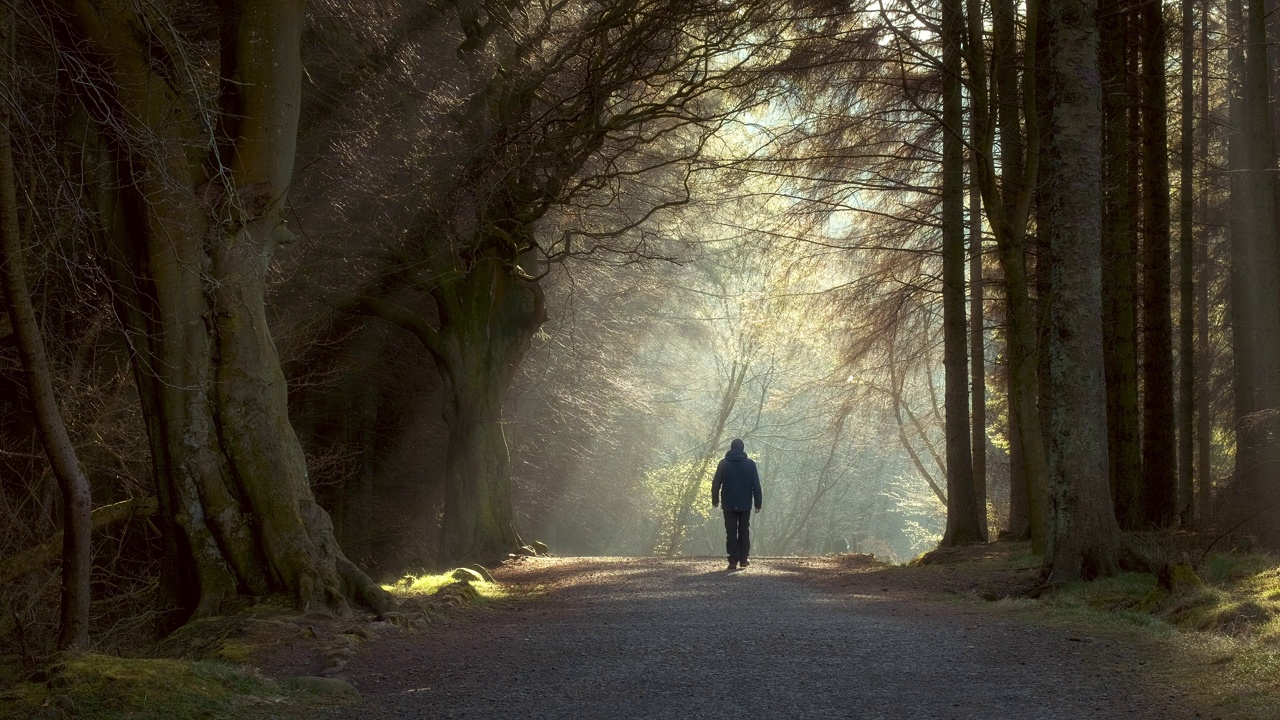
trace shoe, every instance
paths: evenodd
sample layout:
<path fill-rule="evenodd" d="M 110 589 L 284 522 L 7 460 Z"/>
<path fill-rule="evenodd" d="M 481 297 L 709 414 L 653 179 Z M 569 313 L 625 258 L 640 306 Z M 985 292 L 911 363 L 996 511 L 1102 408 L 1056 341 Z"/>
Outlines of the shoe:
<path fill-rule="evenodd" d="M 729 561 L 728 565 L 728 569 L 729 571 L 733 571 L 737 569 L 738 562 L 734 561 Z"/>
<path fill-rule="evenodd" d="M 744 568 L 749 566 L 750 565 L 749 561 L 745 558 L 743 558 L 743 559 L 739 561 L 739 565 Z"/>

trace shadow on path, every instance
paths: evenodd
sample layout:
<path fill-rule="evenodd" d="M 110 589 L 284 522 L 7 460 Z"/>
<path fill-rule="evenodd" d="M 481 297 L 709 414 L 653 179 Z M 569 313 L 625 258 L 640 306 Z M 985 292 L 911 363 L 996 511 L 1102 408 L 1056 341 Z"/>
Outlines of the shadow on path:
<path fill-rule="evenodd" d="M 1163 692 L 1152 692 L 1132 651 L 1103 642 L 1075 643 L 1064 633 L 990 618 L 955 605 L 826 592 L 795 582 L 793 573 L 763 557 L 745 571 L 729 573 L 711 559 L 594 558 L 534 560 L 512 571 L 512 582 L 543 588 L 543 596 L 491 612 L 477 612 L 429 631 L 363 647 L 349 678 L 364 695 L 359 705 L 328 712 L 331 718 L 648 718 L 791 717 L 885 719 L 981 719 L 1056 720 L 1134 718 L 1166 720 L 1188 716 Z"/>

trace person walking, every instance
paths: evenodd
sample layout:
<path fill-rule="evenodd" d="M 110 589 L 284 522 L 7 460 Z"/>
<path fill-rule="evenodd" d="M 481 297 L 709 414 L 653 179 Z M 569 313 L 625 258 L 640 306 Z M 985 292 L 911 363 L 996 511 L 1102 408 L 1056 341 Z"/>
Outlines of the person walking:
<path fill-rule="evenodd" d="M 762 490 L 756 463 L 745 454 L 743 439 L 734 438 L 724 458 L 720 461 L 714 476 L 711 490 L 713 507 L 723 507 L 726 532 L 726 549 L 728 557 L 728 570 L 749 566 L 751 508 L 754 500 L 755 513 L 759 513 L 762 506 Z"/>

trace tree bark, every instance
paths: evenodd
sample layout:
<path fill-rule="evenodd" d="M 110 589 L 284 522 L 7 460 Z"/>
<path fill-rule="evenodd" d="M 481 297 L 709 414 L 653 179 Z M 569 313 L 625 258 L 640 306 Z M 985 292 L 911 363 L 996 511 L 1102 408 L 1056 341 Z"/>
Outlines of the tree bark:
<path fill-rule="evenodd" d="M 1112 509 L 1107 480 L 1105 392 L 1101 324 L 1101 160 L 1102 88 L 1098 64 L 1097 0 L 1047 0 L 1047 30 L 1053 59 L 1048 63 L 1050 111 L 1045 192 L 1051 292 L 1048 343 L 1051 390 L 1047 395 L 1049 424 L 1050 509 L 1048 565 L 1050 583 L 1111 574 L 1117 570 L 1121 536 Z"/>
<path fill-rule="evenodd" d="M 1142 426 L 1143 480 L 1142 501 L 1144 525 L 1161 529 L 1172 525 L 1176 510 L 1177 455 L 1174 433 L 1175 415 L 1172 347 L 1170 227 L 1170 200 L 1167 149 L 1167 115 L 1165 81 L 1165 28 L 1162 3 L 1144 1 L 1140 6 L 1142 69 L 1141 81 L 1142 101 L 1143 265 L 1142 292 Z"/>
<path fill-rule="evenodd" d="M 78 55 L 93 75 L 80 84 L 83 102 L 108 140 L 118 194 L 107 198 L 115 263 L 143 409 L 151 443 L 161 522 L 170 548 L 163 585 L 175 608 L 161 624 L 172 628 L 194 615 L 210 614 L 235 594 L 290 593 L 303 608 L 321 605 L 345 612 L 352 600 L 381 610 L 391 598 L 345 558 L 334 538 L 330 518 L 314 501 L 301 448 L 288 420 L 284 379 L 266 319 L 264 294 L 267 271 L 277 245 L 290 237 L 282 218 L 286 190 L 291 179 L 301 84 L 300 38 L 304 3 L 243 0 L 224 9 L 219 65 L 223 84 L 214 109 L 197 89 L 172 80 L 198 74 L 185 64 L 202 60 L 166 30 L 165 18 L 135 16 L 155 8 L 66 0 L 65 52 Z"/>
<path fill-rule="evenodd" d="M 970 331 L 972 430 L 971 447 L 975 500 L 978 507 L 981 533 L 984 540 L 988 539 L 986 446 L 988 441 L 986 426 L 986 384 L 983 261 L 981 198 L 975 171 L 971 177 L 969 211 L 970 235 L 969 246 Z"/>
<path fill-rule="evenodd" d="M 1181 0 L 1182 41 L 1180 86 L 1181 90 L 1181 138 L 1179 208 L 1179 335 L 1178 425 L 1177 442 L 1178 452 L 1177 515 L 1181 526 L 1189 528 L 1195 524 L 1194 457 L 1195 350 L 1193 198 L 1194 106 L 1193 84 L 1194 64 L 1194 25 L 1193 0 Z"/>
<path fill-rule="evenodd" d="M 25 251 L 18 221 L 18 197 L 10 130 L 12 113 L 9 100 L 0 100 L 0 277 L 29 393 L 34 406 L 37 431 L 63 498 L 59 649 L 82 649 L 88 646 L 91 555 L 91 502 L 90 487 L 66 428 L 56 398 L 53 377 L 27 279 Z M 11 76 L 11 54 L 14 42 L 12 19 L 7 6 L 0 6 L 0 77 L 8 86 Z"/>
<path fill-rule="evenodd" d="M 327 300 L 336 308 L 376 316 L 412 333 L 429 352 L 444 383 L 443 417 L 449 432 L 446 460 L 443 516 L 436 548 L 436 562 L 441 568 L 468 562 L 489 562 L 504 559 L 524 544 L 516 528 L 512 495 L 511 462 L 503 425 L 502 407 L 518 368 L 535 334 L 546 318 L 544 296 L 539 284 L 523 270 L 513 270 L 497 251 L 474 258 L 447 281 L 437 282 L 430 292 L 438 314 L 437 328 L 420 313 L 383 298 L 333 295 Z"/>
<path fill-rule="evenodd" d="M 1280 147 L 1275 146 L 1280 135 L 1280 104 L 1275 101 L 1280 98 L 1280 52 L 1275 51 L 1280 45 L 1280 0 L 1265 0 L 1263 9 L 1264 15 L 1265 32 L 1267 40 L 1267 71 L 1270 102 L 1270 129 L 1273 153 L 1269 162 L 1274 168 L 1280 160 Z M 1274 222 L 1280 229 L 1280 182 L 1272 181 L 1274 197 L 1272 205 L 1275 217 Z"/>
<path fill-rule="evenodd" d="M 964 150 L 962 133 L 963 115 L 961 92 L 961 58 L 960 45 L 964 30 L 960 0 L 942 0 L 943 87 L 942 229 L 943 319 L 944 335 L 947 522 L 942 544 L 950 546 L 981 542 L 982 536 L 975 498 L 970 440 L 965 304 Z"/>
<path fill-rule="evenodd" d="M 449 429 L 444 510 L 437 560 L 443 566 L 469 561 L 504 559 L 523 544 L 515 526 L 510 458 L 502 425 L 502 406 L 518 367 L 545 315 L 541 291 L 536 284 L 512 274 L 498 258 L 481 258 L 461 280 L 442 287 L 435 293 L 441 326 L 430 346 L 445 384 L 444 418 Z"/>
<path fill-rule="evenodd" d="M 1103 189 L 1103 302 L 1104 356 L 1107 398 L 1109 476 L 1116 515 L 1122 527 L 1133 530 L 1141 526 L 1141 450 L 1139 424 L 1137 363 L 1135 282 L 1136 240 L 1132 222 L 1134 197 L 1130 194 L 1129 153 L 1129 115 L 1132 111 L 1127 90 L 1127 43 L 1131 11 L 1125 0 L 1104 0 L 1100 4 L 1100 68 L 1104 92 Z"/>
<path fill-rule="evenodd" d="M 1209 389 L 1211 377 L 1211 349 L 1209 345 L 1209 281 L 1210 273 L 1209 246 L 1210 240 L 1208 208 L 1209 183 L 1201 174 L 1197 213 L 1200 219 L 1196 249 L 1196 328 L 1197 332 L 1196 389 L 1194 396 L 1196 411 L 1196 443 L 1197 519 L 1201 525 L 1210 525 L 1213 520 L 1213 499 L 1211 413 Z M 1209 68 L 1208 35 L 1210 0 L 1204 0 L 1201 7 L 1199 72 L 1200 76 L 1200 114 L 1198 158 L 1203 165 L 1208 165 L 1210 132 L 1209 111 Z"/>
<path fill-rule="evenodd" d="M 1017 431 L 1017 407 L 1014 401 L 1015 390 L 1012 375 L 1012 370 L 1007 360 L 1011 345 L 1006 334 L 1004 378 L 1006 391 L 1009 443 L 1010 507 L 1005 533 L 1011 539 L 1024 540 L 1030 538 L 1030 513 L 1028 493 L 1028 484 L 1025 478 L 1025 464 L 1021 447 L 1021 433 Z"/>

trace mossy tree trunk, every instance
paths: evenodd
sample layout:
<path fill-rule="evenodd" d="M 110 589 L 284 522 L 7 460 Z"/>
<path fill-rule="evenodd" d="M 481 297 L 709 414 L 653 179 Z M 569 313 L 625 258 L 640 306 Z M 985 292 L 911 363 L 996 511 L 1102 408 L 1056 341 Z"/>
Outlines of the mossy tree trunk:
<path fill-rule="evenodd" d="M 497 257 L 486 257 L 476 261 L 465 277 L 434 292 L 442 325 L 431 348 L 445 384 L 444 418 L 449 429 L 443 516 L 437 560 L 443 565 L 468 560 L 490 560 L 503 557 L 523 544 L 516 528 L 512 499 L 512 479 L 509 453 L 502 423 L 502 407 L 514 377 L 533 336 L 545 319 L 542 293 L 536 282 L 522 278 Z"/>
<path fill-rule="evenodd" d="M 539 284 L 519 263 L 512 264 L 504 250 L 495 249 L 480 253 L 445 278 L 430 284 L 438 318 L 434 325 L 421 313 L 383 298 L 333 294 L 330 301 L 339 308 L 377 316 L 414 334 L 433 357 L 444 384 L 444 419 L 449 432 L 445 476 L 444 504 L 436 561 L 441 568 L 468 561 L 486 562 L 504 558 L 523 544 L 515 524 L 510 456 L 503 427 L 502 409 L 510 386 L 534 335 L 546 319 L 544 294 Z"/>
<path fill-rule="evenodd" d="M 80 55 L 90 74 L 81 97 L 106 139 L 118 192 L 105 209 L 138 383 L 151 444 L 154 472 L 170 560 L 164 584 L 176 607 L 165 626 L 214 611 L 235 594 L 290 593 L 303 607 L 323 606 L 346 611 L 350 600 L 381 609 L 390 598 L 347 560 L 336 543 L 328 516 L 313 500 L 301 447 L 288 420 L 285 381 L 265 316 L 264 283 L 276 246 L 288 236 L 282 218 L 285 193 L 292 176 L 301 74 L 299 48 L 304 2 L 241 1 L 222 7 L 219 57 L 209 58 L 162 29 L 171 26 L 127 3 L 67 2 L 66 51 Z M 220 69 L 219 86 L 203 80 L 201 62 Z"/>

